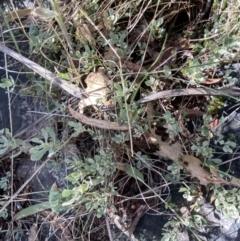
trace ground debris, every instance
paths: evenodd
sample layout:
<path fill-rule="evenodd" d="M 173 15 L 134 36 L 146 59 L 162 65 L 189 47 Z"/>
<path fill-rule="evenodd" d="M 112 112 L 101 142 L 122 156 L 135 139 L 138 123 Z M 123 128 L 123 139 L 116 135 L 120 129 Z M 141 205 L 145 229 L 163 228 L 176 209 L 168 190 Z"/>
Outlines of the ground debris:
<path fill-rule="evenodd" d="M 38 231 L 37 228 L 37 224 L 33 224 L 30 229 L 29 231 L 28 240 L 29 241 L 39 241 L 38 237 L 37 236 Z"/>
<path fill-rule="evenodd" d="M 179 163 L 188 171 L 190 172 L 192 177 L 194 178 L 195 176 L 200 182 L 200 184 L 205 185 L 205 186 L 211 183 L 212 184 L 220 184 L 231 185 L 235 186 L 240 187 L 240 180 L 236 178 L 233 177 L 231 181 L 227 181 L 220 177 L 220 176 L 217 171 L 211 170 L 209 172 L 203 168 L 202 163 L 199 159 L 191 155 L 182 155 L 179 159 Z"/>

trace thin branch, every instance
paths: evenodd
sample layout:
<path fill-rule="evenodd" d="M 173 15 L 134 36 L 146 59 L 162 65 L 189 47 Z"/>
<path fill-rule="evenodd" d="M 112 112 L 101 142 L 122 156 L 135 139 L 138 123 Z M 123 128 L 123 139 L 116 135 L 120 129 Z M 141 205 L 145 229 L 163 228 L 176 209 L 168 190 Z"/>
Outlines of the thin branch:
<path fill-rule="evenodd" d="M 0 51 L 12 57 L 17 60 L 24 65 L 38 74 L 42 77 L 49 81 L 53 84 L 61 88 L 71 95 L 78 98 L 85 98 L 86 96 L 83 89 L 77 87 L 73 84 L 61 78 L 56 77 L 52 72 L 44 68 L 38 64 L 25 57 L 9 48 L 1 44 L 0 45 Z"/>

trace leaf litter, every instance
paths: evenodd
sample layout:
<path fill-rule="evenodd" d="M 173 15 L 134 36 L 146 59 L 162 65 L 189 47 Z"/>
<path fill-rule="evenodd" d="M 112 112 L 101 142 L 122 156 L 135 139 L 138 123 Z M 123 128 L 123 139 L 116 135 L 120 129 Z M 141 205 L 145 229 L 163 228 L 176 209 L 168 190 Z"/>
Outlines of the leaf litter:
<path fill-rule="evenodd" d="M 147 104 L 147 116 L 149 128 L 150 133 L 159 145 L 159 151 L 156 151 L 156 154 L 162 157 L 169 159 L 173 161 L 177 161 L 182 166 L 190 173 L 192 178 L 197 178 L 200 182 L 200 184 L 205 186 L 209 184 L 219 184 L 230 185 L 240 187 L 240 180 L 234 177 L 232 177 L 230 181 L 227 181 L 222 178 L 218 172 L 210 168 L 210 172 L 206 170 L 201 160 L 197 158 L 192 155 L 187 155 L 183 154 L 183 146 L 178 142 L 171 144 L 166 141 L 162 141 L 162 137 L 157 135 L 155 132 L 155 128 L 151 128 L 152 117 L 154 116 L 154 112 L 152 103 L 151 102 Z"/>

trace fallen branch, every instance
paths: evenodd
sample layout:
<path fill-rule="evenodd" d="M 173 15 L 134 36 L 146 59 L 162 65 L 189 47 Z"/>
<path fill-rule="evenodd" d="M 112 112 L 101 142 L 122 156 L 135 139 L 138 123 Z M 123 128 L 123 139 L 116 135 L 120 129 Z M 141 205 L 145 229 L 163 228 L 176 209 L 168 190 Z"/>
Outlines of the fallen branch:
<path fill-rule="evenodd" d="M 1 44 L 0 45 L 0 51 L 12 57 L 17 60 L 24 65 L 47 80 L 52 84 L 57 86 L 61 88 L 71 95 L 78 98 L 84 98 L 86 97 L 82 88 L 77 87 L 73 84 L 61 78 L 56 77 L 52 72 L 42 67 L 36 63 L 21 55 L 9 48 Z"/>
<path fill-rule="evenodd" d="M 122 126 L 117 123 L 113 122 L 106 121 L 104 120 L 100 120 L 88 117 L 83 114 L 79 113 L 72 109 L 70 105 L 68 105 L 69 112 L 71 113 L 73 117 L 82 123 L 88 125 L 99 128 L 104 129 L 113 130 L 124 131 L 128 131 L 132 129 L 127 126 Z"/>
<path fill-rule="evenodd" d="M 195 95 L 200 96 L 204 95 L 221 96 L 232 96 L 239 97 L 240 95 L 240 89 L 231 89 L 227 88 L 221 89 L 214 89 L 194 88 L 190 88 L 188 89 L 177 89 L 161 91 L 156 93 L 151 94 L 137 101 L 139 102 L 136 103 L 140 104 L 152 101 L 163 98 L 167 98 L 181 96 L 186 96 Z"/>

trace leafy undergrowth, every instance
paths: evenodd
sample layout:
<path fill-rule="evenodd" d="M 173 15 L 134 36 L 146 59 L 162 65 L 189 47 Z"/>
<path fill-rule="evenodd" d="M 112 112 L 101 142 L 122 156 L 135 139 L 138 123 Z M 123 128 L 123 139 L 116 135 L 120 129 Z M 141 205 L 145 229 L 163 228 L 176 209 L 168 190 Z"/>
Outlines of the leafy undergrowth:
<path fill-rule="evenodd" d="M 232 186 L 239 187 L 240 181 L 234 175 L 235 162 L 218 158 L 222 153 L 231 154 L 236 146 L 236 137 L 225 139 L 217 127 L 221 125 L 219 110 L 223 107 L 227 100 L 236 101 L 238 93 L 224 90 L 239 85 L 237 78 L 233 78 L 227 66 L 238 61 L 240 41 L 239 24 L 239 1 L 233 0 L 226 2 L 214 1 L 209 8 L 197 0 L 173 2 L 156 0 L 150 1 L 101 1 L 95 0 L 60 2 L 53 0 L 49 7 L 43 4 L 32 9 L 16 10 L 3 13 L 6 32 L 4 44 L 10 47 L 19 46 L 15 38 L 16 34 L 27 37 L 29 45 L 30 59 L 81 89 L 85 93 L 85 97 L 70 100 L 71 94 L 59 91 L 47 78 L 46 83 L 31 76 L 31 85 L 22 89 L 19 93 L 35 96 L 46 96 L 50 109 L 54 103 L 59 115 L 56 126 L 45 126 L 39 135 L 29 141 L 30 136 L 14 138 L 8 130 L 2 130 L 0 137 L 0 156 L 10 166 L 9 158 L 20 160 L 24 153 L 30 156 L 32 161 L 40 161 L 44 165 L 55 166 L 65 163 L 68 171 L 64 178 L 68 183 L 61 188 L 57 183 L 53 183 L 47 200 L 30 206 L 30 200 L 22 201 L 22 211 L 10 204 L 18 201 L 20 192 L 26 200 L 30 191 L 25 180 L 20 186 L 14 184 L 14 167 L 1 167 L 5 172 L 0 183 L 3 190 L 1 205 L 2 222 L 9 221 L 4 227 L 3 235 L 16 235 L 25 223 L 36 222 L 36 212 L 40 215 L 43 223 L 55 221 L 54 229 L 60 231 L 60 240 L 107 240 L 111 232 L 108 225 L 113 223 L 134 241 L 132 234 L 141 216 L 147 211 L 159 212 L 159 205 L 164 204 L 177 220 L 179 229 L 167 229 L 161 240 L 177 240 L 177 230 L 187 230 L 196 240 L 206 224 L 203 219 L 191 220 L 191 215 L 184 217 L 176 206 L 171 203 L 171 189 L 177 187 L 188 202 L 190 213 L 198 212 L 198 199 L 204 196 L 226 215 L 239 215 L 237 201 L 239 197 L 237 192 L 231 192 Z M 10 89 L 14 82 L 9 79 L 2 79 L 1 87 Z M 229 198 L 224 198 L 220 195 L 229 188 Z M 29 225 L 30 231 L 37 235 L 36 227 Z M 74 145 L 74 152 L 68 149 L 69 144 Z M 166 227 L 171 226 L 171 219 Z"/>

